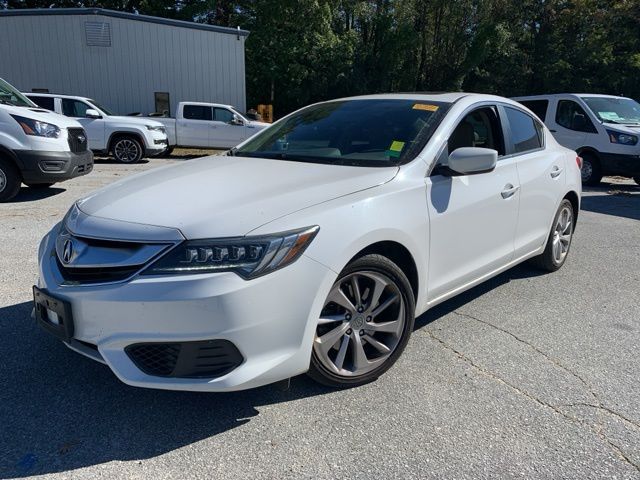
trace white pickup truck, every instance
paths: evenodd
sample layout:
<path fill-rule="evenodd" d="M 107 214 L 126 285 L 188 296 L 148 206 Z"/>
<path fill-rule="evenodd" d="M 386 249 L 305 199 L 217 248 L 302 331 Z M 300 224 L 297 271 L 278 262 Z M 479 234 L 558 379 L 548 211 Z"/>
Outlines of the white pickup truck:
<path fill-rule="evenodd" d="M 271 124 L 251 120 L 247 118 L 230 105 L 198 102 L 179 102 L 176 118 L 160 117 L 152 117 L 153 119 L 162 123 L 166 128 L 169 144 L 168 153 L 175 147 L 195 147 L 229 149 L 237 145 Z"/>
<path fill-rule="evenodd" d="M 23 94 L 41 107 L 77 120 L 82 126 L 86 132 L 90 149 L 97 153 L 111 153 L 116 160 L 123 163 L 136 163 L 144 157 L 156 156 L 164 152 L 168 146 L 167 136 L 163 125 L 151 119 L 129 116 L 119 116 L 114 114 L 94 100 L 84 97 L 54 94 L 32 93 Z"/>

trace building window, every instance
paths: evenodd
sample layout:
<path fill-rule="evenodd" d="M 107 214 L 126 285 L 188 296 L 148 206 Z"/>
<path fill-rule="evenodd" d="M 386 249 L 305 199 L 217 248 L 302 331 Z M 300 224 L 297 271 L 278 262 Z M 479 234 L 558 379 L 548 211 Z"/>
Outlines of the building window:
<path fill-rule="evenodd" d="M 110 23 L 106 22 L 85 22 L 85 27 L 86 41 L 88 46 L 109 47 L 111 46 L 111 32 Z"/>
<path fill-rule="evenodd" d="M 154 92 L 155 100 L 155 110 L 156 114 L 160 114 L 160 115 L 168 117 L 171 115 L 170 110 L 170 101 L 168 92 Z"/>

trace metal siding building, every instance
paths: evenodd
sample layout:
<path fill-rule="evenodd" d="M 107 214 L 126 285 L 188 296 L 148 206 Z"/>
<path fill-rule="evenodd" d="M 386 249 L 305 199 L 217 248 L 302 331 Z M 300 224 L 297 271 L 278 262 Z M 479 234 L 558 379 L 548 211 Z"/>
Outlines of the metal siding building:
<path fill-rule="evenodd" d="M 155 92 L 168 92 L 172 115 L 176 112 L 177 103 L 181 101 L 199 101 L 232 104 L 242 111 L 246 111 L 244 44 L 248 31 L 97 9 L 39 9 L 35 10 L 0 10 L 0 76 L 25 92 L 44 88 L 51 93 L 83 96 L 91 98 L 120 114 L 139 112 L 146 114 L 155 111 Z"/>

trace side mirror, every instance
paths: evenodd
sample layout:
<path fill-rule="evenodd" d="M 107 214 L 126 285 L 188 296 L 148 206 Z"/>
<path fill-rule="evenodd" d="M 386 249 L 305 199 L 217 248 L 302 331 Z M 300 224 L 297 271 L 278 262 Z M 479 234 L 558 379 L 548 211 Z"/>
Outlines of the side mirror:
<path fill-rule="evenodd" d="M 231 125 L 242 126 L 244 126 L 244 122 L 238 115 L 234 115 L 231 121 L 230 122 Z"/>
<path fill-rule="evenodd" d="M 94 109 L 87 109 L 85 113 L 85 117 L 87 118 L 94 119 L 98 119 L 102 118 L 102 117 L 98 111 Z"/>
<path fill-rule="evenodd" d="M 494 170 L 497 162 L 498 154 L 497 150 L 477 147 L 462 147 L 453 151 L 448 158 L 448 168 L 459 174 L 468 175 L 484 173 Z"/>

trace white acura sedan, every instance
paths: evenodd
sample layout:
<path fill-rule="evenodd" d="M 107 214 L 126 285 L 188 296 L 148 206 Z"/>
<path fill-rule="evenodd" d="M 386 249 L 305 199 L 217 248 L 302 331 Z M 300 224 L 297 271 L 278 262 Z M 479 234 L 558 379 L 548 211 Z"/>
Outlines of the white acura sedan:
<path fill-rule="evenodd" d="M 202 391 L 230 391 L 260 386 L 306 372 L 324 384 L 339 387 L 360 385 L 375 379 L 391 367 L 404 350 L 414 327 L 414 318 L 435 305 L 527 259 L 549 272 L 559 269 L 567 258 L 579 211 L 581 190 L 580 157 L 558 144 L 540 120 L 522 105 L 504 98 L 477 94 L 413 94 L 366 95 L 307 106 L 281 120 L 223 156 L 204 158 L 151 171 L 119 181 L 78 201 L 43 240 L 39 249 L 40 281 L 34 289 L 36 320 L 73 350 L 108 365 L 124 383 L 141 387 Z"/>

